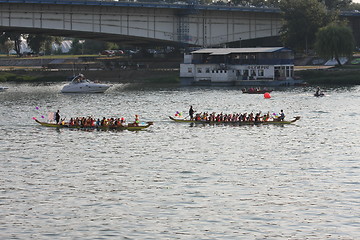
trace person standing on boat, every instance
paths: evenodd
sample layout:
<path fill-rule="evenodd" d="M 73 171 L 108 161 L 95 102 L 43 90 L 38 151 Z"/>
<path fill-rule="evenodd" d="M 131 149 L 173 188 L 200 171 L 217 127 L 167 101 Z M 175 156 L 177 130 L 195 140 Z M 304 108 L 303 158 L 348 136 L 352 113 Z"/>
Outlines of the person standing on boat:
<path fill-rule="evenodd" d="M 55 118 L 56 124 L 59 124 L 60 120 L 60 116 L 59 111 L 58 109 L 55 115 Z"/>
<path fill-rule="evenodd" d="M 284 121 L 285 115 L 283 111 L 284 110 L 281 110 L 279 118 L 280 121 Z"/>
<path fill-rule="evenodd" d="M 193 119 L 193 115 L 195 111 L 194 111 L 192 106 L 190 106 L 189 113 L 190 119 L 192 120 Z"/>

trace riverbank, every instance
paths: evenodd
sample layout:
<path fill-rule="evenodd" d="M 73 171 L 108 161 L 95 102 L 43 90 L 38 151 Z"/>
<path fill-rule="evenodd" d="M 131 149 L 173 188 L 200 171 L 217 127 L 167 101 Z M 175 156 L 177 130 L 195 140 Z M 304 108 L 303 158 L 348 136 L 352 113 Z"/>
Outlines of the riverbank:
<path fill-rule="evenodd" d="M 328 68 L 320 68 L 316 69 L 312 68 L 307 68 L 306 70 L 302 70 L 296 71 L 296 75 L 305 81 L 309 84 L 314 85 L 360 85 L 360 65 L 343 65 L 345 66 L 340 66 Z"/>
<path fill-rule="evenodd" d="M 14 82 L 66 82 L 67 78 L 75 74 L 82 73 L 90 79 L 105 82 L 130 83 L 169 84 L 179 84 L 179 67 L 181 60 L 177 58 L 171 59 L 167 59 L 155 58 L 151 59 L 113 58 L 107 58 L 95 56 L 68 56 L 59 59 L 54 57 L 42 58 L 0 58 L 0 82 L 5 82 L 9 81 Z M 295 74 L 298 78 L 302 79 L 311 85 L 318 85 L 335 84 L 340 85 L 345 84 L 360 85 L 360 65 L 353 64 L 339 67 L 319 66 L 295 66 Z"/>
<path fill-rule="evenodd" d="M 142 69 L 140 70 L 114 70 L 110 71 L 106 70 L 85 70 L 81 71 L 81 73 L 91 80 L 104 82 L 121 83 L 152 83 L 156 84 L 163 83 L 179 83 L 179 73 L 178 69 L 164 69 L 150 70 Z M 68 78 L 80 72 L 70 71 L 72 70 L 30 70 L 21 70 L 17 69 L 12 71 L 4 71 L 0 72 L 0 82 L 8 82 L 8 81 L 21 83 L 24 82 L 63 82 L 68 81 Z"/>
<path fill-rule="evenodd" d="M 67 81 L 67 78 L 76 74 L 81 73 L 91 80 L 105 82 L 128 83 L 151 83 L 155 84 L 164 83 L 178 83 L 179 79 L 179 67 L 181 60 L 177 58 L 166 59 L 160 58 L 133 58 L 128 56 L 118 57 L 108 57 L 93 55 L 83 56 L 64 56 L 58 57 L 54 56 L 32 57 L 25 57 L 21 58 L 11 57 L 0 57 L 0 82 L 10 81 L 15 82 L 60 82 Z"/>

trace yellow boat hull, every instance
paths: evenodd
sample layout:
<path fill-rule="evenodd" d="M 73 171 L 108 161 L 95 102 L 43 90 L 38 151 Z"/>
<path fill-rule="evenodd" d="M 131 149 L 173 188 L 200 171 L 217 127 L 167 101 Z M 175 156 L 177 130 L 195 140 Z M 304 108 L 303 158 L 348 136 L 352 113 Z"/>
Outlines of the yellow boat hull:
<path fill-rule="evenodd" d="M 267 121 L 263 122 L 247 121 L 227 122 L 221 121 L 220 122 L 212 121 L 201 120 L 199 121 L 187 119 L 177 119 L 170 116 L 169 117 L 170 119 L 176 122 L 185 122 L 189 123 L 206 124 L 220 124 L 239 125 L 277 125 L 290 124 L 295 122 L 301 118 L 298 116 L 293 119 L 294 120 L 288 121 Z"/>
<path fill-rule="evenodd" d="M 41 125 L 46 127 L 63 128 L 77 129 L 88 130 L 119 130 L 119 131 L 123 130 L 136 131 L 144 129 L 149 127 L 154 124 L 152 123 L 154 122 L 147 122 L 146 125 L 142 125 L 134 126 L 136 125 L 117 126 L 92 126 L 86 127 L 70 125 L 64 124 L 66 125 L 60 124 L 50 123 L 38 121 L 36 118 L 35 121 Z"/>

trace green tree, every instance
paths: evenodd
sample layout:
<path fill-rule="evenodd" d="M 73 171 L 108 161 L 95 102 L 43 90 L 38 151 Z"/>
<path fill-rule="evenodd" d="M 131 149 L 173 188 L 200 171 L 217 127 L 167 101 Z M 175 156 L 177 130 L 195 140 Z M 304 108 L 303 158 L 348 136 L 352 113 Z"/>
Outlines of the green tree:
<path fill-rule="evenodd" d="M 29 34 L 27 38 L 27 43 L 30 48 L 36 53 L 41 53 L 39 52 L 43 51 L 48 55 L 52 53 L 53 52 L 52 45 L 53 43 L 57 43 L 59 46 L 61 43 L 62 39 L 61 37 L 57 37 L 41 34 Z"/>
<path fill-rule="evenodd" d="M 29 47 L 30 47 L 33 52 L 37 54 L 45 50 L 45 48 L 44 44 L 47 36 L 43 34 L 29 34 L 27 38 L 27 43 Z"/>
<path fill-rule="evenodd" d="M 229 1 L 234 5 L 239 6 L 250 7 L 248 6 L 262 7 L 266 6 L 269 7 L 279 7 L 280 0 L 233 0 Z M 202 1 L 205 3 L 207 2 L 209 3 L 213 2 L 211 0 Z M 222 2 L 221 0 L 220 2 Z"/>
<path fill-rule="evenodd" d="M 1 51 L 7 54 L 8 56 L 9 54 L 9 53 L 13 48 L 14 50 L 14 42 L 10 40 L 5 41 L 4 43 L 0 44 L 0 51 Z"/>
<path fill-rule="evenodd" d="M 76 38 L 74 39 L 73 39 L 70 51 L 69 52 L 69 53 L 77 55 L 80 54 L 82 54 L 83 47 L 83 43 L 80 43 L 80 40 Z"/>
<path fill-rule="evenodd" d="M 8 32 L 3 32 L 0 36 L 0 43 L 3 44 L 8 41 L 13 41 L 14 45 L 14 49 L 18 56 L 22 55 L 21 54 L 21 45 L 22 37 L 23 35 L 18 33 Z"/>
<path fill-rule="evenodd" d="M 355 43 L 352 31 L 345 23 L 334 22 L 322 28 L 320 28 L 316 35 L 316 41 L 315 48 L 319 56 L 327 59 L 331 58 L 332 59 L 336 59 L 339 65 L 341 65 L 340 57 L 351 57 L 355 47 Z"/>
<path fill-rule="evenodd" d="M 86 40 L 84 43 L 84 48 L 85 53 L 94 54 L 94 53 L 96 54 L 104 50 L 115 50 L 119 48 L 117 44 L 110 42 L 99 41 L 93 40 Z"/>
<path fill-rule="evenodd" d="M 282 12 L 284 23 L 282 28 L 280 32 L 281 38 L 283 42 L 286 46 L 290 47 L 296 50 L 304 50 L 308 53 L 308 49 L 312 46 L 315 41 L 315 35 L 319 28 L 325 26 L 329 22 L 329 18 L 327 14 L 327 10 L 325 5 L 317 0 L 284 0 L 280 2 L 280 8 Z"/>
<path fill-rule="evenodd" d="M 326 4 L 327 9 L 332 10 L 339 10 L 344 9 L 350 6 L 352 0 L 319 0 L 320 2 L 324 2 L 325 6 Z"/>

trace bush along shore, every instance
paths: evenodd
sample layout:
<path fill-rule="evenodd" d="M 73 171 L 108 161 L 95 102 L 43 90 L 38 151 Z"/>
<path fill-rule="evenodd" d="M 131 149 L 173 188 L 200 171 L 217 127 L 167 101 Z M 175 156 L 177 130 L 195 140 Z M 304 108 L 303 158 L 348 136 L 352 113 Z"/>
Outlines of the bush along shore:
<path fill-rule="evenodd" d="M 0 72 L 0 82 L 14 82 L 18 83 L 41 82 L 63 82 L 70 81 L 67 79 L 75 74 L 82 73 L 91 80 L 95 81 L 121 83 L 135 83 L 159 85 L 166 84 L 179 84 L 179 69 L 155 69 L 150 70 L 146 69 L 128 70 L 84 70 L 77 72 L 69 70 L 63 70 L 53 71 L 48 69 L 46 70 L 36 69 L 38 70 L 22 70 L 4 71 Z M 295 75 L 306 82 L 311 85 L 360 85 L 360 65 L 346 65 L 339 67 L 335 67 L 324 69 L 316 69 L 296 70 Z"/>
<path fill-rule="evenodd" d="M 321 69 L 315 70 L 313 69 L 297 71 L 296 74 L 298 76 L 309 84 L 314 85 L 360 85 L 360 65 L 345 65 L 345 66 L 329 68 L 327 69 Z"/>
<path fill-rule="evenodd" d="M 74 75 L 80 73 L 84 74 L 87 78 L 93 81 L 107 82 L 120 83 L 132 83 L 155 84 L 173 84 L 179 82 L 179 74 L 178 70 L 166 70 L 168 71 L 160 70 L 114 70 L 110 71 L 106 70 L 102 70 L 90 71 L 90 70 L 78 72 L 61 70 L 59 71 L 40 71 L 42 70 L 30 71 L 18 70 L 14 71 L 0 72 L 0 82 L 14 82 L 18 83 L 45 82 L 65 82 L 70 80 L 69 78 Z"/>
<path fill-rule="evenodd" d="M 57 75 L 51 76 L 31 75 L 15 72 L 0 72 L 0 82 L 12 82 L 21 83 L 40 82 L 55 82 L 64 81 L 65 77 L 63 76 Z"/>

